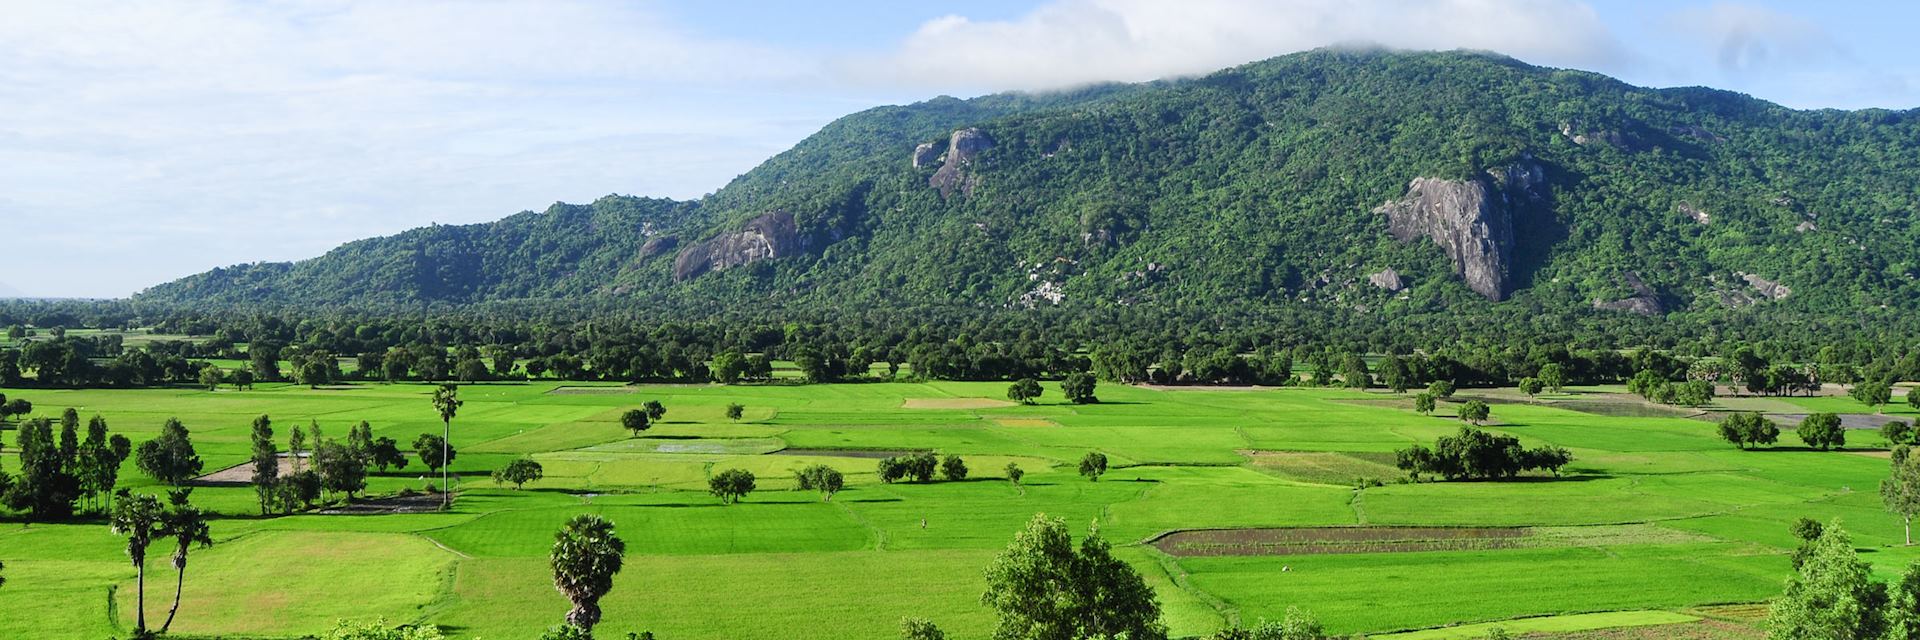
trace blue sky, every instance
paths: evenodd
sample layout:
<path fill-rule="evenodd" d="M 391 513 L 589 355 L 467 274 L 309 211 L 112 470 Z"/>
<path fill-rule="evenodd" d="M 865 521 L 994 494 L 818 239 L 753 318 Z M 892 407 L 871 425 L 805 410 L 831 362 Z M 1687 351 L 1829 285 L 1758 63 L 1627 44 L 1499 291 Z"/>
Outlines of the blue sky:
<path fill-rule="evenodd" d="M 1920 107 L 1920 59 L 1909 30 L 1920 8 L 1895 2 L 1472 0 L 1089 0 L 930 2 L 670 2 L 362 0 L 75 1 L 9 4 L 0 26 L 0 222 L 0 295 L 121 297 L 153 284 L 228 263 L 309 258 L 345 241 L 428 224 L 484 221 L 558 201 L 583 202 L 610 193 L 694 198 L 709 192 L 840 115 L 879 104 L 1006 90 L 1042 90 L 1091 82 L 1181 76 L 1329 44 L 1365 42 L 1410 49 L 1488 48 L 1538 64 L 1591 69 L 1649 86 L 1706 85 L 1736 90 L 1799 108 Z"/>

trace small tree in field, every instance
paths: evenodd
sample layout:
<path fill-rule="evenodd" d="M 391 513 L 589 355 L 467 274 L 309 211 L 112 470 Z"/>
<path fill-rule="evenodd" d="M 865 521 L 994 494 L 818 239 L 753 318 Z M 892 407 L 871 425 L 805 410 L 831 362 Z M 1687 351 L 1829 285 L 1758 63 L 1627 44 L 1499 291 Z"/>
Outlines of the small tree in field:
<path fill-rule="evenodd" d="M 1108 458 L 1100 452 L 1088 452 L 1081 460 L 1078 468 L 1080 475 L 1086 477 L 1091 481 L 1098 481 L 1099 477 L 1105 473 L 1108 467 Z"/>
<path fill-rule="evenodd" d="M 1160 606 L 1152 590 L 1129 564 L 1111 555 L 1110 546 L 1095 532 L 1086 536 L 1076 548 L 1063 520 L 1038 514 L 986 568 L 987 589 L 981 601 L 999 616 L 994 638 L 1023 640 L 1084 639 L 1166 640 L 1168 631 L 1160 619 Z"/>
<path fill-rule="evenodd" d="M 1436 398 L 1451 398 L 1456 390 L 1455 384 L 1451 381 L 1447 380 L 1435 380 L 1427 387 L 1427 392 Z"/>
<path fill-rule="evenodd" d="M 1423 392 L 1415 396 L 1414 403 L 1416 412 L 1425 415 L 1430 415 L 1436 410 L 1436 396 L 1430 392 Z"/>
<path fill-rule="evenodd" d="M 656 400 L 649 400 L 642 405 L 651 420 L 657 422 L 662 420 L 667 411 L 663 404 Z"/>
<path fill-rule="evenodd" d="M 536 461 L 530 458 L 520 458 L 510 462 L 503 468 L 493 472 L 492 477 L 497 484 L 502 483 L 512 484 L 516 490 L 521 489 L 525 483 L 537 481 L 543 478 L 543 467 Z"/>
<path fill-rule="evenodd" d="M 946 640 L 946 634 L 930 621 L 922 618 L 907 618 L 902 620 L 901 640 Z"/>
<path fill-rule="evenodd" d="M 1815 413 L 1807 416 L 1796 429 L 1796 433 L 1808 446 L 1823 450 L 1845 445 L 1845 431 L 1838 415 L 1831 413 Z"/>
<path fill-rule="evenodd" d="M 800 490 L 811 490 L 820 492 L 824 501 L 830 501 L 833 495 L 844 487 L 844 477 L 842 473 L 826 465 L 816 464 L 795 472 L 796 487 Z"/>
<path fill-rule="evenodd" d="M 1743 449 L 1756 445 L 1770 445 L 1776 443 L 1780 432 L 1779 427 L 1758 412 L 1740 412 L 1731 414 L 1719 422 L 1717 429 L 1723 439 Z"/>
<path fill-rule="evenodd" d="M 1769 640 L 1854 639 L 1879 638 L 1883 627 L 1883 605 L 1887 598 L 1883 586 L 1871 580 L 1870 565 L 1859 558 L 1847 534 L 1836 526 L 1828 526 L 1818 539 L 1811 543 L 1808 554 L 1796 575 L 1789 578 L 1784 594 L 1772 602 L 1767 622 Z"/>
<path fill-rule="evenodd" d="M 1081 372 L 1076 372 L 1067 375 L 1061 384 L 1063 396 L 1070 402 L 1074 404 L 1089 404 L 1098 403 L 1099 399 L 1095 395 L 1096 380 L 1091 373 Z"/>
<path fill-rule="evenodd" d="M 1490 415 L 1490 407 L 1485 403 L 1478 400 L 1471 400 L 1461 405 L 1458 411 L 1458 419 L 1478 425 L 1486 421 Z"/>
<path fill-rule="evenodd" d="M 1024 471 L 1015 462 L 1008 462 L 1004 470 L 1005 477 L 1014 485 L 1020 485 L 1024 476 Z"/>
<path fill-rule="evenodd" d="M 213 391 L 226 381 L 226 376 L 219 367 L 212 365 L 208 365 L 201 369 L 198 376 L 199 383 L 209 391 Z"/>
<path fill-rule="evenodd" d="M 1541 367 L 1538 373 L 1539 381 L 1547 388 L 1556 393 L 1561 392 L 1567 383 L 1567 377 L 1564 367 L 1557 363 L 1550 363 Z"/>
<path fill-rule="evenodd" d="M 427 465 L 430 471 L 438 471 L 447 466 L 457 457 L 457 450 L 447 446 L 444 440 L 439 436 L 428 433 L 422 433 L 413 443 L 416 455 L 421 462 Z"/>
<path fill-rule="evenodd" d="M 948 481 L 964 481 L 968 475 L 969 470 L 960 456 L 954 455 L 946 455 L 942 461 L 941 469 L 942 476 Z"/>
<path fill-rule="evenodd" d="M 1544 390 L 1545 386 L 1542 382 L 1537 379 L 1531 377 L 1527 377 L 1520 380 L 1518 384 L 1518 389 L 1530 398 L 1535 397 Z"/>
<path fill-rule="evenodd" d="M 1021 378 L 1010 386 L 1007 393 L 1008 399 L 1026 405 L 1034 404 L 1035 399 L 1042 395 L 1043 390 L 1039 382 L 1032 378 Z"/>
<path fill-rule="evenodd" d="M 614 576 L 622 569 L 625 544 L 616 534 L 613 523 L 593 513 L 574 516 L 556 535 L 556 541 L 550 554 L 550 563 L 556 588 L 573 604 L 566 616 L 566 622 L 589 633 L 602 617 L 598 602 L 612 588 Z"/>
<path fill-rule="evenodd" d="M 1912 444 L 1913 429 L 1911 425 L 1898 420 L 1894 420 L 1883 424 L 1879 431 L 1880 435 L 1891 445 Z"/>
<path fill-rule="evenodd" d="M 742 418 L 744 411 L 744 406 L 738 403 L 730 403 L 726 409 L 726 417 L 731 420 L 737 421 Z"/>
<path fill-rule="evenodd" d="M 623 413 L 621 418 L 622 426 L 631 432 L 633 437 L 638 437 L 640 433 L 649 429 L 652 423 L 652 416 L 644 409 L 633 409 Z"/>
<path fill-rule="evenodd" d="M 213 542 L 205 513 L 188 502 L 192 488 L 182 488 L 169 491 L 170 510 L 163 516 L 163 535 L 174 538 L 176 543 L 170 562 L 176 573 L 176 592 L 167 616 L 159 632 L 162 636 L 167 632 L 180 607 L 189 550 L 196 546 L 203 548 L 212 546 Z"/>
<path fill-rule="evenodd" d="M 721 499 L 723 504 L 733 504 L 739 502 L 756 488 L 756 478 L 751 472 L 739 469 L 729 469 L 720 472 L 711 477 L 709 483 L 711 494 Z"/>
<path fill-rule="evenodd" d="M 1909 388 L 1906 394 L 1906 402 L 1910 408 L 1916 411 L 1920 411 L 1920 388 Z"/>
<path fill-rule="evenodd" d="M 1880 492 L 1886 509 L 1902 519 L 1905 532 L 1904 540 L 1905 546 L 1912 546 L 1912 522 L 1915 516 L 1920 514 L 1920 456 L 1912 456 L 1913 449 L 1906 445 L 1898 445 L 1891 451 L 1891 468 L 1889 477 L 1880 484 Z"/>
<path fill-rule="evenodd" d="M 165 536 L 165 512 L 158 499 L 148 494 L 129 495 L 123 488 L 108 522 L 112 531 L 127 538 L 127 552 L 137 572 L 136 585 L 136 625 L 133 633 L 136 638 L 149 637 L 145 618 L 144 593 L 145 563 L 147 551 L 154 540 Z"/>
<path fill-rule="evenodd" d="M 193 446 L 187 429 L 178 419 L 169 418 L 163 426 L 159 436 L 140 445 L 135 456 L 137 465 L 141 470 L 160 482 L 178 486 L 200 474 L 203 464 Z"/>
<path fill-rule="evenodd" d="M 451 420 L 456 417 L 458 410 L 465 404 L 458 396 L 458 385 L 442 384 L 435 391 L 432 403 L 443 422 L 443 433 L 439 440 L 441 452 L 438 458 L 441 464 L 437 465 L 430 464 L 430 469 L 437 468 L 441 471 L 442 479 L 441 493 L 443 510 L 450 506 L 448 474 L 450 463 L 455 458 L 450 442 Z M 422 455 L 423 461 L 427 456 Z"/>

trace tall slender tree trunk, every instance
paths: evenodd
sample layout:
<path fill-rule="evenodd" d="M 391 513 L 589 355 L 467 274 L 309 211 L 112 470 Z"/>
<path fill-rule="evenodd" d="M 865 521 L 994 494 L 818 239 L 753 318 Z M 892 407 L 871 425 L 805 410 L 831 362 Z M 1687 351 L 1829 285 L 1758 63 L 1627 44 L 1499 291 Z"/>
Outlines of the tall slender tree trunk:
<path fill-rule="evenodd" d="M 138 568 L 137 577 L 136 626 L 135 633 L 136 637 L 144 636 L 146 631 L 144 600 L 144 588 L 145 566 L 143 561 L 136 564 Z"/>
<path fill-rule="evenodd" d="M 1912 516 L 1908 516 L 1904 518 L 1905 538 L 1905 546 L 1913 546 L 1912 531 Z"/>
<path fill-rule="evenodd" d="M 442 485 L 443 510 L 450 508 L 450 496 L 448 492 L 448 474 L 450 463 L 448 456 L 450 445 L 450 420 L 443 420 L 443 449 L 441 461 Z"/>
<path fill-rule="evenodd" d="M 159 632 L 162 636 L 167 633 L 180 605 L 186 565 L 184 557 L 176 563 L 176 592 L 167 616 Z"/>

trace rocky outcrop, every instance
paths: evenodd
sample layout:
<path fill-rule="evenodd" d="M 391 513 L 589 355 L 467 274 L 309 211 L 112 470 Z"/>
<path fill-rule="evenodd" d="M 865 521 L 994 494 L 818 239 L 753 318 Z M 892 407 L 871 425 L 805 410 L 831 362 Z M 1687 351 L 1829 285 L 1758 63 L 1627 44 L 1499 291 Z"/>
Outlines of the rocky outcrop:
<path fill-rule="evenodd" d="M 671 235 L 663 235 L 650 238 L 642 246 L 639 253 L 639 259 L 646 260 L 663 254 L 674 249 L 678 246 L 678 237 Z"/>
<path fill-rule="evenodd" d="M 1711 223 L 1711 215 L 1707 212 L 1687 202 L 1681 202 L 1676 207 L 1679 212 L 1687 216 L 1698 224 L 1706 225 Z"/>
<path fill-rule="evenodd" d="M 912 155 L 912 167 L 916 169 L 931 166 L 939 157 L 941 149 L 936 142 L 926 142 L 917 146 Z"/>
<path fill-rule="evenodd" d="M 980 154 L 991 148 L 995 143 L 987 134 L 976 128 L 966 128 L 955 131 L 951 134 L 944 160 L 940 167 L 929 179 L 929 185 L 939 190 L 943 197 L 950 197 L 955 190 L 969 197 L 978 183 L 978 176 L 968 171 Z"/>
<path fill-rule="evenodd" d="M 1498 169 L 1465 181 L 1418 177 L 1410 183 L 1405 197 L 1378 207 L 1374 212 L 1386 215 L 1391 235 L 1404 244 L 1423 236 L 1433 240 L 1452 261 L 1455 273 L 1462 276 L 1469 288 L 1490 300 L 1503 300 L 1508 293 L 1510 261 L 1513 241 L 1512 221 L 1515 209 L 1542 198 L 1545 185 L 1544 173 L 1539 166 L 1530 162 Z"/>
<path fill-rule="evenodd" d="M 675 259 L 674 272 L 676 280 L 690 279 L 711 271 L 719 271 L 760 261 L 788 256 L 805 250 L 805 242 L 798 233 L 795 220 L 789 212 L 775 211 L 754 218 L 737 231 L 721 234 L 703 242 L 686 247 Z"/>
<path fill-rule="evenodd" d="M 1665 309 L 1656 291 L 1645 283 L 1636 272 L 1627 272 L 1624 279 L 1628 287 L 1634 292 L 1632 296 L 1618 300 L 1610 301 L 1595 300 L 1592 305 L 1595 309 L 1627 312 L 1649 316 L 1656 316 L 1665 313 Z"/>
<path fill-rule="evenodd" d="M 1394 269 L 1390 267 L 1368 276 L 1368 281 L 1375 287 L 1391 292 L 1397 292 L 1404 289 L 1405 285 L 1400 275 Z"/>
<path fill-rule="evenodd" d="M 1790 288 L 1782 284 L 1768 280 L 1757 275 L 1741 272 L 1735 272 L 1736 276 L 1742 279 L 1759 294 L 1771 300 L 1779 300 L 1788 297 L 1792 292 Z"/>

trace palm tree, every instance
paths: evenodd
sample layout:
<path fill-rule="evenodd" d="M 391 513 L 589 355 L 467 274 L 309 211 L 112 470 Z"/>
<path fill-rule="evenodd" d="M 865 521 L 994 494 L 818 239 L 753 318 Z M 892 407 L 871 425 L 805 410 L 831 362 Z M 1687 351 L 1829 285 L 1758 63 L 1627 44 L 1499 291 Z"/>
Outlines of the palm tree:
<path fill-rule="evenodd" d="M 163 522 L 165 515 L 158 500 L 149 494 L 128 495 L 123 491 L 110 518 L 110 528 L 114 533 L 127 536 L 127 551 L 133 564 L 137 570 L 137 600 L 135 637 L 147 637 L 147 631 L 144 613 L 144 585 L 146 552 L 154 538 L 164 535 Z"/>
<path fill-rule="evenodd" d="M 192 488 L 171 490 L 168 497 L 173 510 L 165 517 L 164 535 L 173 537 L 177 543 L 171 559 L 172 565 L 176 571 L 176 593 L 171 607 L 160 631 L 162 635 L 166 633 L 177 612 L 180 604 L 189 549 L 196 544 L 203 548 L 211 546 L 210 529 L 204 512 L 187 502 Z"/>
<path fill-rule="evenodd" d="M 584 514 L 573 517 L 557 534 L 550 558 L 556 588 L 573 603 L 566 617 L 567 623 L 589 632 L 602 616 L 597 602 L 611 589 L 614 575 L 621 571 L 625 544 L 615 533 L 613 523 L 597 515 Z"/>
<path fill-rule="evenodd" d="M 442 485 L 443 511 L 450 506 L 450 498 L 448 492 L 448 480 L 449 456 L 447 451 L 450 440 L 450 423 L 463 403 L 458 397 L 458 386 L 453 384 L 443 384 L 434 392 L 433 403 L 443 421 L 442 456 Z"/>

